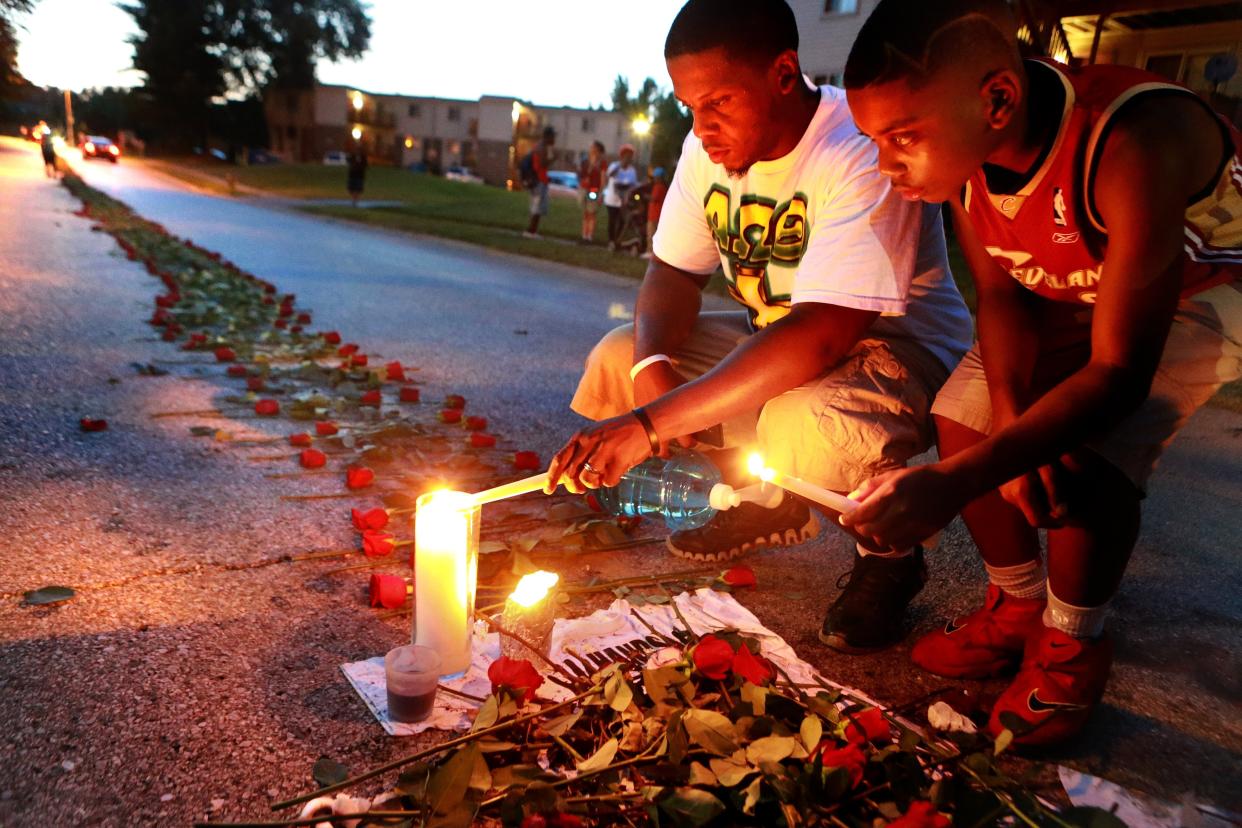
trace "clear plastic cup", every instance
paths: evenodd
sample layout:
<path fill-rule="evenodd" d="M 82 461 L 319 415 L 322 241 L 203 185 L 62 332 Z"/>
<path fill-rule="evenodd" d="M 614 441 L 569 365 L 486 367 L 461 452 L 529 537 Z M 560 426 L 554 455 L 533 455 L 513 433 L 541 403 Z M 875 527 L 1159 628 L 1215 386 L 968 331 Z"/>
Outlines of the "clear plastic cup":
<path fill-rule="evenodd" d="M 441 658 L 432 648 L 416 645 L 403 645 L 390 650 L 385 657 L 385 664 L 388 716 L 391 721 L 411 723 L 425 720 L 433 710 L 438 683 L 441 676 Z"/>

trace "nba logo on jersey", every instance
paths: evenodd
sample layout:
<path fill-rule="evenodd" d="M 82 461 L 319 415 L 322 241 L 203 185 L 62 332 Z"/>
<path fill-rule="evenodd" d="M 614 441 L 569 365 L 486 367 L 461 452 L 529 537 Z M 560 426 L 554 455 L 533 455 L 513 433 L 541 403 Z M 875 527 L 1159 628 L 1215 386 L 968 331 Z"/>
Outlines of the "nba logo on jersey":
<path fill-rule="evenodd" d="M 1067 226 L 1066 211 L 1066 205 L 1062 188 L 1056 187 L 1053 192 L 1053 219 L 1055 224 L 1062 227 Z"/>

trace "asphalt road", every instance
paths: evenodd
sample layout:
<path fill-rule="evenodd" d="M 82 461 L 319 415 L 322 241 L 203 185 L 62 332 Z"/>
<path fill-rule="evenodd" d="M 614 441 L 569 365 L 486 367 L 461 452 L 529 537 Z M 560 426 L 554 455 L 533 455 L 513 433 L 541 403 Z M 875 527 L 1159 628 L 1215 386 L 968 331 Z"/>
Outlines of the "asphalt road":
<path fill-rule="evenodd" d="M 349 544 L 351 535 L 340 500 L 317 505 L 282 503 L 260 468 L 187 436 L 184 423 L 149 419 L 151 411 L 208 406 L 220 389 L 210 376 L 135 378 L 127 363 L 174 357 L 143 323 L 155 283 L 71 211 L 79 205 L 43 176 L 34 147 L 0 141 L 0 499 L 0 780 L 0 825 L 183 824 L 197 818 L 263 818 L 269 798 L 303 791 L 314 759 L 326 753 L 359 769 L 404 754 L 413 742 L 385 738 L 346 685 L 337 666 L 384 651 L 407 633 L 403 623 L 377 621 L 362 601 L 363 580 L 324 577 L 316 565 L 243 568 L 284 552 Z M 546 455 L 574 425 L 566 406 L 585 352 L 613 323 L 613 304 L 632 307 L 635 284 L 617 278 L 440 241 L 372 231 L 253 203 L 199 195 L 124 163 L 79 166 L 90 183 L 299 297 L 321 328 L 337 328 L 375 353 L 420 366 L 426 394 L 462 392 L 508 434 Z M 1236 561 L 1242 535 L 1242 416 L 1211 408 L 1199 413 L 1170 452 L 1146 506 L 1144 533 L 1110 625 L 1118 642 L 1117 666 L 1105 701 L 1087 737 L 1052 758 L 1142 790 L 1242 809 L 1242 578 Z M 945 684 L 908 665 L 908 644 L 866 659 L 834 655 L 814 635 L 851 548 L 837 533 L 800 548 L 751 556 L 761 585 L 740 599 L 827 675 L 897 705 Z M 915 603 L 916 632 L 974 605 L 982 595 L 983 575 L 961 527 L 953 527 L 932 560 L 933 580 Z M 661 547 L 567 559 L 561 570 L 573 578 L 588 566 L 608 575 L 677 567 Z M 21 605 L 20 592 L 50 582 L 85 587 L 72 603 L 42 611 Z M 113 422 L 107 435 L 78 434 L 77 417 L 90 414 Z M 981 695 L 1000 690 L 990 683 L 965 685 Z"/>

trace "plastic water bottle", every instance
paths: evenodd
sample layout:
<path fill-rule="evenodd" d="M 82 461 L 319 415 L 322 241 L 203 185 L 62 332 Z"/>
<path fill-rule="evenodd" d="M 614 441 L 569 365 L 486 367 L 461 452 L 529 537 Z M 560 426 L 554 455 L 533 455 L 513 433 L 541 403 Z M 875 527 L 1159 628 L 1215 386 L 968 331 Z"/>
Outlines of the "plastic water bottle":
<path fill-rule="evenodd" d="M 738 499 L 732 487 L 722 483 L 720 471 L 702 454 L 693 451 L 678 454 L 667 460 L 653 457 L 623 474 L 617 486 L 600 488 L 595 494 L 604 511 L 621 516 L 659 517 L 674 531 L 695 529 L 704 525 L 720 510 L 737 506 Z"/>

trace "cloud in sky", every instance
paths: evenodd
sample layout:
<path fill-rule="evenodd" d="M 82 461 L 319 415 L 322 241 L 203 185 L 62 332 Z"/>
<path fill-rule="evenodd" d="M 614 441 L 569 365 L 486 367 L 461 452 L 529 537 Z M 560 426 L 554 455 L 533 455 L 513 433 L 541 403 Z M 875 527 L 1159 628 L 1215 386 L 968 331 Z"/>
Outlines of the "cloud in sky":
<path fill-rule="evenodd" d="M 321 81 L 376 91 L 473 99 L 485 94 L 512 95 L 542 104 L 580 106 L 608 104 L 614 78 L 619 74 L 629 77 L 633 89 L 650 75 L 664 88 L 670 87 L 662 56 L 664 36 L 681 3 L 677 0 L 629 0 L 611 3 L 594 0 L 468 0 L 452 3 L 412 2 L 405 0 L 372 0 L 369 10 L 373 21 L 371 48 L 361 60 L 337 64 L 321 63 L 317 71 Z M 136 31 L 131 18 L 108 0 L 40 0 L 31 14 L 19 19 L 19 68 L 35 84 L 77 89 L 111 85 L 131 86 L 141 83 L 141 75 L 130 68 L 133 51 L 126 39 Z"/>

